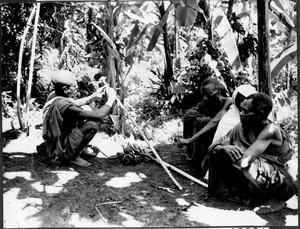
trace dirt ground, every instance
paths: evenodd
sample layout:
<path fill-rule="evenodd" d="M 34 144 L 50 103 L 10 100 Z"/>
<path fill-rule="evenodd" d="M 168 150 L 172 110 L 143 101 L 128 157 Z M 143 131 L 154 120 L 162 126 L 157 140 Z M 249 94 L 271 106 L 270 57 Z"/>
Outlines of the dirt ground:
<path fill-rule="evenodd" d="M 122 151 L 120 143 L 116 140 L 103 133 L 97 134 L 92 143 L 100 148 L 101 152 L 92 160 L 93 165 L 85 169 L 71 164 L 62 166 L 50 165 L 39 156 L 36 151 L 36 146 L 42 142 L 40 129 L 36 129 L 28 135 L 11 130 L 4 133 L 3 158 L 3 216 L 4 228 L 17 227 L 111 227 L 121 226 L 132 227 L 202 227 L 211 226 L 298 226 L 298 210 L 292 209 L 298 206 L 297 200 L 293 200 L 288 206 L 277 213 L 266 215 L 257 215 L 252 207 L 247 207 L 220 199 L 209 198 L 206 188 L 170 170 L 173 176 L 184 189 L 179 190 L 161 166 L 152 160 L 145 160 L 135 165 L 124 165 L 122 160 L 116 155 Z M 182 155 L 183 149 L 179 149 L 175 144 L 155 145 L 155 147 L 162 160 L 196 177 L 198 176 Z"/>

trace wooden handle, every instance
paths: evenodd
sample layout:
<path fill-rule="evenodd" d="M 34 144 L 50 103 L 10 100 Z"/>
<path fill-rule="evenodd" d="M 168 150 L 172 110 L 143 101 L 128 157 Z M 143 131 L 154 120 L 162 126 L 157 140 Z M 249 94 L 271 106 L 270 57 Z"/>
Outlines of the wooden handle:
<path fill-rule="evenodd" d="M 130 117 L 128 112 L 122 103 L 117 96 L 116 100 L 119 105 L 124 111 L 125 113 L 138 130 L 142 136 L 143 138 L 151 149 L 155 155 L 159 162 L 167 173 L 172 180 L 179 189 L 180 190 L 182 190 L 182 187 L 176 180 L 172 175 L 154 148 L 150 143 L 147 138 L 138 125 L 134 120 Z M 105 85 L 107 85 L 106 81 L 100 78 Z"/>

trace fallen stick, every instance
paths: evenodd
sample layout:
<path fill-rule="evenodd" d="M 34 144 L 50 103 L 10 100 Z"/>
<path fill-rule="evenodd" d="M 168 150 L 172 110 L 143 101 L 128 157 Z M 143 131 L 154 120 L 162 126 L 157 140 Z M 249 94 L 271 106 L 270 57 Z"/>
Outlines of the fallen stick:
<path fill-rule="evenodd" d="M 97 204 L 95 207 L 100 216 L 107 226 L 108 224 L 108 223 L 104 216 L 103 216 L 99 210 L 98 211 Z"/>
<path fill-rule="evenodd" d="M 151 149 L 155 155 L 158 161 L 162 166 L 169 176 L 179 189 L 180 190 L 182 190 L 182 187 L 176 180 L 172 175 L 168 169 L 165 165 L 160 157 L 154 148 L 150 143 L 145 135 L 135 121 L 129 116 L 128 112 L 122 103 L 119 99 L 120 98 L 116 97 L 116 100 L 119 105 L 124 111 L 125 113 L 138 130 L 142 136 L 143 138 Z M 104 84 L 108 86 L 108 85 L 104 79 L 105 78 L 100 78 L 100 79 Z"/>
<path fill-rule="evenodd" d="M 189 179 L 195 182 L 196 183 L 201 185 L 205 187 L 206 188 L 208 188 L 208 185 L 204 182 L 203 182 L 196 178 L 181 170 L 174 166 L 167 163 L 163 161 L 162 161 L 165 166 L 180 174 Z M 147 156 L 153 160 L 157 162 L 158 162 L 158 160 L 147 153 L 141 153 L 144 154 L 146 156 Z"/>

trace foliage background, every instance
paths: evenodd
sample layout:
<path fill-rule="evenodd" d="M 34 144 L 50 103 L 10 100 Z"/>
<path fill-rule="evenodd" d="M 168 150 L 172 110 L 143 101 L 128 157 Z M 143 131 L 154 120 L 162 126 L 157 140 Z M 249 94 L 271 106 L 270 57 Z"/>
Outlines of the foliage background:
<path fill-rule="evenodd" d="M 217 35 L 209 33 L 209 20 L 205 22 L 205 16 L 209 15 L 209 8 L 201 1 L 197 1 L 197 5 L 200 9 L 194 22 L 190 27 L 179 27 L 180 59 L 180 66 L 175 65 L 175 43 L 176 37 L 173 10 L 165 18 L 164 15 L 172 4 L 176 5 L 176 1 L 171 1 L 171 5 L 131 4 L 111 5 L 99 3 L 76 3 L 70 2 L 42 3 L 39 21 L 35 63 L 34 68 L 31 111 L 36 111 L 42 107 L 49 93 L 52 89 L 50 82 L 51 76 L 55 70 L 63 68 L 68 69 L 75 73 L 78 81 L 80 96 L 84 96 L 93 92 L 98 86 L 99 75 L 109 75 L 110 51 L 103 33 L 99 32 L 92 23 L 98 25 L 108 34 L 112 34 L 111 38 L 114 44 L 121 62 L 115 59 L 113 63 L 116 67 L 117 75 L 117 90 L 130 114 L 142 125 L 156 124 L 163 117 L 180 117 L 184 111 L 194 105 L 202 99 L 199 90 L 202 81 L 208 77 L 216 77 L 223 81 L 226 88 L 225 94 L 231 95 L 235 87 L 246 82 L 257 87 L 257 59 L 256 55 L 257 47 L 257 36 L 254 24 L 246 23 L 244 19 L 236 13 L 248 1 L 238 1 L 233 9 L 233 13 L 227 16 L 235 38 L 243 69 L 237 73 L 233 73 L 232 68 L 228 61 L 228 56 Z M 1 56 L 2 72 L 2 116 L 6 118 L 16 117 L 16 79 L 20 43 L 33 3 L 1 3 L 1 16 L 2 48 Z M 298 130 L 297 105 L 297 66 L 295 60 L 286 65 L 272 81 L 274 108 L 276 121 L 289 131 L 295 143 L 297 143 Z M 282 23 L 275 22 L 271 28 L 271 58 L 275 57 L 284 47 L 292 42 L 295 36 L 293 32 L 282 28 Z M 21 87 L 21 104 L 24 108 L 28 81 L 32 35 L 33 26 L 31 26 L 26 41 L 23 56 Z M 164 29 L 169 45 L 163 36 L 152 36 L 157 30 L 157 25 L 164 18 Z M 284 1 L 288 3 L 286 11 L 295 23 L 295 4 L 291 1 Z M 173 74 L 167 71 L 166 50 L 170 51 L 170 58 L 173 65 Z M 218 4 L 214 0 L 210 4 Z M 224 8 L 220 2 L 218 7 Z M 150 45 L 154 46 L 150 52 Z M 13 126 L 18 127 L 15 122 Z"/>

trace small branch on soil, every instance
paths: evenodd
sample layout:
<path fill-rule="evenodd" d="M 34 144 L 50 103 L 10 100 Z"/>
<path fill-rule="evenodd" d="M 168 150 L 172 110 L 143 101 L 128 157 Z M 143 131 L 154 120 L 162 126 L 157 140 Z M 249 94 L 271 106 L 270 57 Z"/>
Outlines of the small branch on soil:
<path fill-rule="evenodd" d="M 108 225 L 108 222 L 107 221 L 100 212 L 97 207 L 97 204 L 95 207 L 100 216 L 105 223 L 106 224 Z"/>
<path fill-rule="evenodd" d="M 167 167 L 178 173 L 191 180 L 198 184 L 202 185 L 203 187 L 208 188 L 208 185 L 207 184 L 192 176 L 177 168 L 176 167 L 169 164 L 163 161 L 161 162 Z M 146 156 L 147 156 L 153 160 L 158 163 L 161 163 L 158 160 L 147 153 L 141 153 L 144 154 Z"/>
<path fill-rule="evenodd" d="M 123 203 L 125 201 L 112 201 L 108 202 L 100 203 L 96 204 L 96 207 L 98 205 L 102 205 L 115 204 Z"/>

